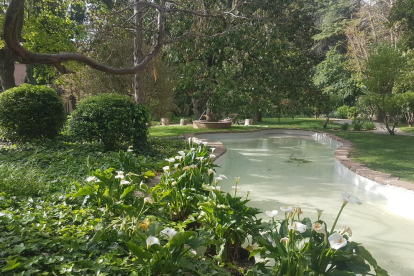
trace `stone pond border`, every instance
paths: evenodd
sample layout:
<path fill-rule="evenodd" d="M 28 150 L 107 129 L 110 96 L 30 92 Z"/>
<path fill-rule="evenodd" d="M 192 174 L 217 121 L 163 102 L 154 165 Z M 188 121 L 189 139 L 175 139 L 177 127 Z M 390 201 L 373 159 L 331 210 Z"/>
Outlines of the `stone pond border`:
<path fill-rule="evenodd" d="M 224 131 L 204 132 L 188 134 L 184 135 L 184 137 L 197 137 L 198 135 L 211 134 L 240 133 L 245 133 L 274 130 L 299 131 L 310 132 L 316 134 L 321 134 L 342 144 L 335 151 L 334 155 L 336 164 L 335 163 L 335 168 L 339 174 L 356 185 L 361 186 L 365 189 L 374 192 L 376 183 L 383 186 L 391 186 L 401 188 L 409 191 L 414 192 L 414 183 L 400 180 L 399 178 L 386 173 L 373 170 L 360 163 L 354 162 L 349 158 L 352 147 L 352 143 L 349 141 L 330 133 L 308 130 L 307 130 L 272 128 L 263 129 L 240 131 Z M 208 139 L 199 138 L 200 140 L 208 142 L 208 146 L 215 149 L 213 154 L 217 157 L 212 161 L 214 161 L 226 153 L 227 149 L 221 142 L 208 140 Z"/>

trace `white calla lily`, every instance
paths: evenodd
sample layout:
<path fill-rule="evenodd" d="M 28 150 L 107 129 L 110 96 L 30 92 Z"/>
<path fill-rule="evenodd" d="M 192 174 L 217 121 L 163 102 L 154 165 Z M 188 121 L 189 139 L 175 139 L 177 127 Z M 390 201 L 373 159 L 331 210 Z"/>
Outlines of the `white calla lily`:
<path fill-rule="evenodd" d="M 290 224 L 288 227 L 291 230 L 298 231 L 300 233 L 304 233 L 306 231 L 307 227 L 306 225 L 296 221 L 294 221 L 291 226 Z"/>
<path fill-rule="evenodd" d="M 170 239 L 171 239 L 175 236 L 174 235 L 178 234 L 176 233 L 178 232 L 171 228 L 167 228 L 161 231 L 161 233 L 165 235 Z"/>
<path fill-rule="evenodd" d="M 146 240 L 147 248 L 151 247 L 152 245 L 156 244 L 160 245 L 160 242 L 158 238 L 151 236 L 152 237 L 148 237 Z"/>
<path fill-rule="evenodd" d="M 163 169 L 164 173 L 165 172 L 169 171 L 170 167 L 168 166 L 164 166 Z"/>
<path fill-rule="evenodd" d="M 273 210 L 271 211 L 266 211 L 265 213 L 268 217 L 272 218 L 276 216 L 278 213 L 278 211 L 277 210 Z"/>
<path fill-rule="evenodd" d="M 293 212 L 291 211 L 293 210 L 292 206 L 281 206 L 280 208 L 282 212 L 287 213 Z"/>
<path fill-rule="evenodd" d="M 331 248 L 337 250 L 347 245 L 347 241 L 341 234 L 337 233 L 334 233 L 328 237 L 328 240 L 330 244 Z"/>
<path fill-rule="evenodd" d="M 184 156 L 186 155 L 184 151 L 178 151 L 178 155 L 179 153 L 182 157 L 186 157 Z"/>
<path fill-rule="evenodd" d="M 345 192 L 345 193 L 342 194 L 342 199 L 343 197 L 344 203 L 345 203 L 349 202 L 359 204 L 357 205 L 361 205 L 362 203 L 358 198 L 349 194 Z"/>
<path fill-rule="evenodd" d="M 325 234 L 326 234 L 326 230 L 324 226 L 318 222 L 315 222 L 312 226 L 312 230 L 318 233 Z"/>

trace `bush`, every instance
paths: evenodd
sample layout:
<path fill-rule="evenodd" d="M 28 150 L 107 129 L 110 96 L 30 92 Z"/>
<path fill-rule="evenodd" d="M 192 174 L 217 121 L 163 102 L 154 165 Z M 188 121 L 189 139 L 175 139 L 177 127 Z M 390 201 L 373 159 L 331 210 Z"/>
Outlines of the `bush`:
<path fill-rule="evenodd" d="M 22 85 L 8 90 L 0 94 L 0 135 L 7 140 L 16 141 L 27 141 L 39 138 L 53 138 L 57 136 L 65 121 L 65 113 L 61 99 L 55 90 L 44 86 L 35 86 L 27 84 Z"/>
<path fill-rule="evenodd" d="M 369 130 L 374 130 L 375 128 L 375 123 L 367 121 L 368 122 L 364 122 L 363 125 L 362 125 L 364 129 Z"/>
<path fill-rule="evenodd" d="M 77 109 L 73 113 L 69 121 L 68 129 L 70 134 L 76 139 L 90 141 L 102 141 L 106 150 L 114 150 L 120 143 L 128 143 L 134 145 L 135 148 L 140 149 L 147 144 L 147 140 L 149 116 L 149 111 L 144 106 L 134 103 L 131 98 L 117 94 L 103 94 L 101 95 L 89 97 L 79 102 Z"/>
<path fill-rule="evenodd" d="M 353 120 L 357 117 L 358 113 L 357 115 L 358 112 L 356 107 L 349 107 L 348 110 L 348 117 L 349 119 L 353 119 Z"/>
<path fill-rule="evenodd" d="M 352 123 L 353 123 L 353 128 L 355 131 L 359 131 L 361 130 L 363 125 L 363 121 L 359 119 L 354 119 Z"/>
<path fill-rule="evenodd" d="M 339 107 L 336 112 L 336 116 L 339 118 L 344 119 L 348 118 L 348 108 L 349 110 L 348 106 L 344 105 L 344 106 Z"/>
<path fill-rule="evenodd" d="M 345 124 L 341 124 L 340 127 L 341 130 L 348 130 L 349 126 L 349 124 L 347 123 L 343 123 Z"/>

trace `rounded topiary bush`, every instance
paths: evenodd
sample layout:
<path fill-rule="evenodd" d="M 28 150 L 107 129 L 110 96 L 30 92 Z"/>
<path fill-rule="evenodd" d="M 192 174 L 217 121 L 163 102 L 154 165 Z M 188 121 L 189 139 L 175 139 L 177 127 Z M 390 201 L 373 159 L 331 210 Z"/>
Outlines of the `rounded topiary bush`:
<path fill-rule="evenodd" d="M 129 143 L 139 148 L 145 145 L 147 140 L 149 116 L 149 112 L 147 108 L 141 105 L 134 103 L 132 99 L 126 96 L 115 94 L 103 94 L 95 96 L 91 96 L 80 101 L 76 109 L 72 114 L 68 126 L 69 133 L 77 140 L 94 141 L 102 141 L 106 150 L 112 150 L 122 143 Z"/>
<path fill-rule="evenodd" d="M 27 141 L 38 138 L 53 138 L 57 136 L 65 121 L 66 117 L 62 101 L 60 97 L 55 90 L 44 86 L 35 86 L 27 84 L 22 85 L 8 90 L 0 94 L 0 135 L 4 138 L 11 141 Z"/>

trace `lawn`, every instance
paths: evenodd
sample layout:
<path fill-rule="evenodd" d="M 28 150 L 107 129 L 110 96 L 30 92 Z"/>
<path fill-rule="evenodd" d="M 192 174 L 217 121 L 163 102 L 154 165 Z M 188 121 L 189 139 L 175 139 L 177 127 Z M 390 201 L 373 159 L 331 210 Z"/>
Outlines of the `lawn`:
<path fill-rule="evenodd" d="M 324 118 L 317 119 L 307 118 L 299 118 L 295 119 L 287 118 L 282 118 L 280 124 L 276 118 L 264 118 L 262 122 L 259 123 L 252 126 L 233 125 L 231 129 L 207 129 L 194 129 L 192 125 L 182 126 L 175 125 L 173 126 L 154 126 L 150 128 L 150 135 L 153 137 L 167 137 L 178 136 L 192 133 L 207 132 L 220 132 L 227 131 L 231 132 L 236 131 L 247 131 L 257 129 L 262 129 L 266 127 L 276 128 L 295 129 L 304 129 L 319 130 L 323 130 Z M 329 123 L 327 129 L 338 127 L 338 124 L 333 123 Z"/>
<path fill-rule="evenodd" d="M 405 126 L 397 127 L 402 131 L 408 133 L 414 133 L 414 127 L 408 127 L 407 125 L 403 125 Z"/>
<path fill-rule="evenodd" d="M 414 137 L 408 136 L 395 136 L 362 132 L 357 132 L 335 131 L 334 134 L 340 137 L 348 140 L 352 142 L 354 150 L 351 153 L 351 159 L 357 162 L 364 164 L 369 168 L 396 176 L 408 181 L 414 182 L 414 173 L 413 169 L 414 159 Z"/>

